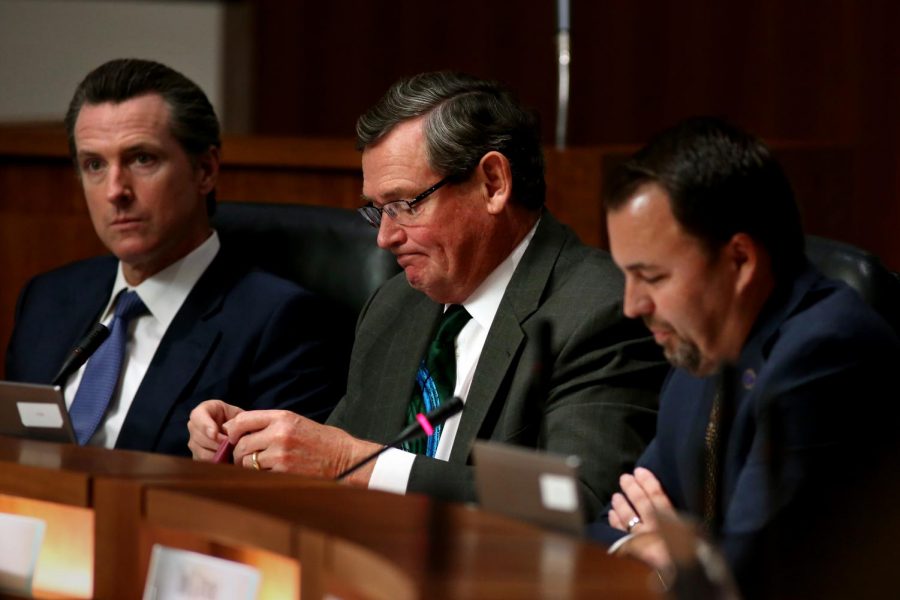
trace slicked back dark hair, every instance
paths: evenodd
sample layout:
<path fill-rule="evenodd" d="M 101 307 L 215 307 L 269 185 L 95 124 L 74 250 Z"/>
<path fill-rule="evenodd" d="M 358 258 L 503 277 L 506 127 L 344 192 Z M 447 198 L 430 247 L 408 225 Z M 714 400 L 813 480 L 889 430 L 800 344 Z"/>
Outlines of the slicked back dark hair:
<path fill-rule="evenodd" d="M 81 109 L 85 104 L 92 105 L 107 103 L 117 104 L 146 94 L 159 94 L 169 107 L 171 132 L 192 161 L 207 152 L 211 146 L 221 148 L 219 123 L 214 110 L 205 93 L 192 81 L 174 69 L 154 61 L 138 59 L 116 59 L 107 62 L 90 72 L 78 86 L 69 104 L 65 119 L 70 154 L 75 160 L 77 152 L 74 131 L 76 122 Z M 207 195 L 207 210 L 210 215 L 215 211 L 215 189 Z"/>
<path fill-rule="evenodd" d="M 805 263 L 804 239 L 799 211 L 790 184 L 781 167 L 764 143 L 722 120 L 709 117 L 696 117 L 685 121 L 660 134 L 614 172 L 604 192 L 604 203 L 607 213 L 623 207 L 640 186 L 651 183 L 659 184 L 668 195 L 674 217 L 685 230 L 703 242 L 713 255 L 738 232 L 746 233 L 769 253 L 776 280 L 782 281 L 793 276 Z"/>
<path fill-rule="evenodd" d="M 400 123 L 424 115 L 424 131 L 428 164 L 439 175 L 461 181 L 469 178 L 486 152 L 497 151 L 509 159 L 513 182 L 513 200 L 521 205 L 533 209 L 542 207 L 545 197 L 544 162 L 537 115 L 522 107 L 510 91 L 497 82 L 483 80 L 464 74 L 449 72 L 430 72 L 403 79 L 394 84 L 376 104 L 357 120 L 357 149 L 361 150 L 379 141 Z"/>

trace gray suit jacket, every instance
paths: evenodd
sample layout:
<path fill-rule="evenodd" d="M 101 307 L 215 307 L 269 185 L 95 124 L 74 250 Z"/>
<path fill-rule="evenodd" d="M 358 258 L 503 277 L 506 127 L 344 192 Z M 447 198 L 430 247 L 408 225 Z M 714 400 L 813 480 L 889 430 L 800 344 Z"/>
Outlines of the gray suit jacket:
<path fill-rule="evenodd" d="M 476 499 L 469 452 L 478 437 L 580 457 L 583 461 L 582 478 L 584 496 L 591 514 L 615 492 L 619 475 L 629 470 L 653 435 L 658 391 L 667 369 L 662 356 L 641 324 L 622 317 L 622 278 L 606 252 L 584 246 L 572 231 L 545 212 L 534 236 L 508 286 L 478 362 L 449 461 L 416 457 L 407 490 L 453 500 L 470 501 Z M 416 370 L 442 313 L 442 306 L 410 287 L 401 273 L 375 293 L 361 313 L 351 360 L 347 392 L 328 422 L 362 438 L 385 444 L 405 426 L 406 408 L 413 391 Z M 541 394 L 529 393 L 533 370 L 532 347 L 541 321 L 551 324 L 549 383 Z"/>

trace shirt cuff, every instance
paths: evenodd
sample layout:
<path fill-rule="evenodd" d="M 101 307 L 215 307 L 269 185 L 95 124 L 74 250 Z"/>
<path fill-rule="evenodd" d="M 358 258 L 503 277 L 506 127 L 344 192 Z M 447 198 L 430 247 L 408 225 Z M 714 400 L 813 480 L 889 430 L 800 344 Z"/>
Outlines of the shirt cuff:
<path fill-rule="evenodd" d="M 635 534 L 629 533 L 620 538 L 610 545 L 607 551 L 608 554 L 614 554 L 628 541 L 633 538 Z"/>
<path fill-rule="evenodd" d="M 405 494 L 407 489 L 410 474 L 416 455 L 402 450 L 391 448 L 384 452 L 377 458 L 367 488 L 399 494 Z"/>

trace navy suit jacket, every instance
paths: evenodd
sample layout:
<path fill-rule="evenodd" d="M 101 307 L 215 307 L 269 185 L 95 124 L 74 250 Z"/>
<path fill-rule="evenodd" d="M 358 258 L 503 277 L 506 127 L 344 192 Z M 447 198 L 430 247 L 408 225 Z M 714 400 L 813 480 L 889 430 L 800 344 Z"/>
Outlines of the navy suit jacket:
<path fill-rule="evenodd" d="M 268 274 L 242 267 L 227 256 L 224 246 L 193 288 L 164 335 L 131 405 L 115 447 L 189 456 L 187 424 L 191 410 L 204 399 L 217 398 L 246 409 L 284 408 L 323 421 L 341 393 L 339 369 L 330 361 L 326 326 L 317 316 L 322 301 L 292 283 Z M 80 261 L 34 278 L 23 288 L 17 305 L 15 326 L 7 352 L 6 375 L 9 380 L 49 384 L 70 350 L 98 320 L 110 297 L 118 262 L 111 256 Z"/>
<path fill-rule="evenodd" d="M 815 520 L 821 506 L 853 488 L 891 438 L 897 412 L 892 386 L 900 359 L 900 345 L 890 327 L 845 284 L 827 280 L 810 267 L 788 288 L 773 296 L 761 313 L 735 367 L 732 388 L 733 418 L 723 454 L 721 489 L 722 521 L 716 536 L 745 596 L 771 592 L 771 570 L 801 556 L 807 559 L 817 551 L 810 541 L 822 534 L 823 523 Z M 696 378 L 681 370 L 673 370 L 662 390 L 656 437 L 637 463 L 655 473 L 675 508 L 699 518 L 702 514 L 704 438 L 718 377 Z M 592 536 L 608 543 L 623 534 L 607 525 L 604 518 L 590 527 Z"/>

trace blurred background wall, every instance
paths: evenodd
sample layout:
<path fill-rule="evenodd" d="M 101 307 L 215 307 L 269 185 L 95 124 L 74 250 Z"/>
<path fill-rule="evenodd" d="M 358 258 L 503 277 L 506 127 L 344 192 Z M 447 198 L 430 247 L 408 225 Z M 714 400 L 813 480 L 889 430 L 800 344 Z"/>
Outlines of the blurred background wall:
<path fill-rule="evenodd" d="M 155 58 L 180 69 L 207 89 L 229 132 L 352 138 L 355 118 L 399 76 L 446 67 L 504 80 L 543 116 L 545 140 L 552 141 L 556 86 L 555 48 L 556 10 L 553 0 L 329 0 L 159 1 L 67 0 L 0 0 L 0 121 L 59 119 L 76 82 L 92 67 L 111 57 L 127 55 Z M 572 74 L 569 141 L 571 145 L 633 144 L 686 116 L 700 113 L 722 115 L 768 140 L 836 144 L 850 149 L 844 169 L 850 184 L 849 213 L 836 213 L 826 232 L 879 253 L 893 268 L 900 269 L 900 143 L 900 48 L 895 31 L 900 23 L 900 3 L 888 0 L 571 0 Z M 826 222 L 832 206 L 813 207 Z"/>

